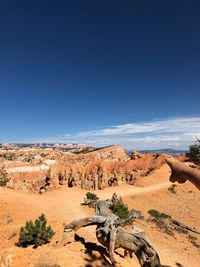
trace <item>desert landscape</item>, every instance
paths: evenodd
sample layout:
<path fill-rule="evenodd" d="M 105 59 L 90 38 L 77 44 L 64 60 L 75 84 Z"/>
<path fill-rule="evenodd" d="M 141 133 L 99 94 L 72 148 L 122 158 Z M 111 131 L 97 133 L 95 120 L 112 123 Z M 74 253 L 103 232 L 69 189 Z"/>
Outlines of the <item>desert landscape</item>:
<path fill-rule="evenodd" d="M 87 205 L 83 205 L 85 197 L 87 192 L 95 193 L 100 200 L 111 199 L 114 192 L 121 197 L 128 209 L 138 211 L 141 215 L 134 219 L 133 223 L 123 227 L 129 232 L 136 228 L 143 230 L 150 240 L 159 256 L 162 266 L 198 267 L 200 259 L 200 239 L 199 234 L 176 225 L 172 221 L 177 221 L 193 229 L 200 230 L 199 220 L 200 216 L 199 204 L 200 196 L 198 189 L 190 183 L 172 185 L 169 181 L 170 169 L 165 160 L 170 159 L 174 161 L 185 161 L 185 155 L 178 155 L 174 156 L 160 153 L 140 153 L 135 151 L 128 155 L 121 146 L 116 145 L 97 149 L 64 150 L 59 148 L 26 147 L 26 148 L 7 146 L 2 147 L 0 151 L 0 168 L 1 176 L 0 199 L 0 267 L 23 267 L 27 266 L 36 267 L 63 267 L 67 266 L 78 267 L 91 267 L 110 266 L 111 262 L 106 250 L 96 239 L 94 226 L 79 229 L 76 233 L 70 232 L 67 236 L 67 241 L 65 245 L 58 245 L 62 238 L 64 224 L 95 214 L 95 210 Z M 28 221 L 37 219 L 43 213 L 46 217 L 48 223 L 55 233 L 51 241 L 36 248 L 32 245 L 24 247 L 18 245 L 20 229 Z M 124 256 L 124 250 L 120 248 L 115 251 L 114 256 L 118 266 L 140 266 L 136 257 Z M 190 161 L 184 164 L 191 165 Z"/>
<path fill-rule="evenodd" d="M 200 267 L 200 110 L 199 106 L 200 92 L 200 1 L 148 1 L 116 1 L 19 0 L 0 1 L 0 213 L 0 267 Z"/>

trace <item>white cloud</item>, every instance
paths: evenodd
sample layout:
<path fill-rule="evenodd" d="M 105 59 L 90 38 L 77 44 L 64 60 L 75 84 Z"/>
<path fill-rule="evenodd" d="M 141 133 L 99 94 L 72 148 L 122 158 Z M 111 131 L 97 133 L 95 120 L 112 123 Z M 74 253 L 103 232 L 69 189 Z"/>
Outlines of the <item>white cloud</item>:
<path fill-rule="evenodd" d="M 34 142 L 54 142 L 77 143 L 89 143 L 93 145 L 100 146 L 112 144 L 120 144 L 126 148 L 133 149 L 153 149 L 166 148 L 183 149 L 187 149 L 189 145 L 195 143 L 196 137 L 200 137 L 200 117 L 177 117 L 179 118 L 174 118 L 162 120 L 158 120 L 143 122 L 116 125 L 105 128 L 98 130 L 93 130 L 82 132 L 77 133 L 73 135 L 72 134 L 68 134 L 56 137 L 48 138 L 40 138 Z"/>
<path fill-rule="evenodd" d="M 96 131 L 91 131 L 79 133 L 79 136 L 86 136 L 89 134 L 93 136 L 96 136 L 119 135 L 136 134 L 141 133 L 139 134 L 146 133 L 166 133 L 175 132 L 173 131 L 184 133 L 189 131 L 192 127 L 196 126 L 199 132 L 200 130 L 200 118 L 196 117 L 194 118 L 179 118 L 164 120 L 154 121 L 150 122 L 136 123 L 132 123 L 113 126 L 103 129 Z"/>

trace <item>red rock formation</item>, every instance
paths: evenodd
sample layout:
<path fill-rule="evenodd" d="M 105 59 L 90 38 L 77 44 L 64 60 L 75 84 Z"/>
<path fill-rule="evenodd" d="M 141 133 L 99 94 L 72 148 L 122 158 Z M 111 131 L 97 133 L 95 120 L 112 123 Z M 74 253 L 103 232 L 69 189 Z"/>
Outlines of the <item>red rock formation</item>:
<path fill-rule="evenodd" d="M 97 149 L 93 151 L 87 153 L 73 154 L 67 154 L 61 159 L 66 160 L 73 162 L 76 162 L 87 163 L 94 160 L 94 159 L 98 160 L 102 160 L 106 159 L 118 161 L 117 160 L 123 161 L 128 159 L 128 155 L 126 153 L 123 148 L 118 145 L 112 145 L 114 146 L 110 146 L 103 148 Z"/>
<path fill-rule="evenodd" d="M 134 184 L 136 179 L 140 176 L 146 176 L 155 169 L 159 168 L 165 161 L 165 156 L 161 154 L 143 154 L 134 152 L 132 155 L 131 160 L 127 155 L 123 149 L 119 146 L 115 145 L 96 150 L 88 153 L 72 154 L 73 153 L 66 154 L 59 159 L 56 164 L 49 167 L 50 169 L 36 172 L 22 173 L 9 173 L 11 178 L 7 186 L 25 191 L 31 191 L 43 193 L 47 190 L 55 189 L 62 185 L 70 187 L 77 187 L 89 190 L 103 189 L 107 187 L 125 184 Z"/>
<path fill-rule="evenodd" d="M 51 167 L 50 174 L 51 183 L 53 183 L 55 187 L 57 183 L 58 184 L 64 184 L 70 187 L 76 186 L 88 190 L 92 189 L 94 190 L 122 184 L 134 184 L 137 177 L 147 175 L 155 169 L 159 168 L 165 161 L 165 156 L 161 154 L 141 154 L 137 153 L 137 157 L 134 159 L 129 159 L 121 147 L 115 146 L 104 149 L 88 153 L 90 155 L 78 155 L 78 157 L 73 157 L 73 161 L 71 157 L 66 157 L 63 161 L 58 164 Z M 116 153 L 119 151 L 121 153 Z M 76 158 L 78 162 L 74 159 Z M 115 152 L 116 154 L 112 153 Z"/>

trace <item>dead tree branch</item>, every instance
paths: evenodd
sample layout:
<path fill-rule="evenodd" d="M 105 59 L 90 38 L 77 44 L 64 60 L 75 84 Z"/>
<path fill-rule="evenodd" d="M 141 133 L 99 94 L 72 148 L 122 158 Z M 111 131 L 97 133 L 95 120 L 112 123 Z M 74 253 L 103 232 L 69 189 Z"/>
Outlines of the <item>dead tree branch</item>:
<path fill-rule="evenodd" d="M 113 204 L 109 199 L 105 201 L 97 201 L 96 206 L 96 216 L 92 216 L 88 217 L 78 220 L 73 221 L 65 226 L 63 235 L 62 244 L 65 240 L 69 231 L 76 231 L 80 228 L 93 225 L 97 225 L 96 232 L 96 236 L 99 242 L 108 249 L 111 262 L 114 266 L 116 262 L 114 257 L 114 253 L 115 249 L 120 248 L 124 248 L 126 252 L 128 251 L 129 253 L 134 252 L 141 266 L 142 267 L 161 267 L 159 257 L 157 253 L 152 246 L 143 232 L 140 236 L 140 233 L 131 233 L 129 232 L 121 226 L 126 220 L 120 220 L 119 217 L 112 213 L 111 208 Z"/>

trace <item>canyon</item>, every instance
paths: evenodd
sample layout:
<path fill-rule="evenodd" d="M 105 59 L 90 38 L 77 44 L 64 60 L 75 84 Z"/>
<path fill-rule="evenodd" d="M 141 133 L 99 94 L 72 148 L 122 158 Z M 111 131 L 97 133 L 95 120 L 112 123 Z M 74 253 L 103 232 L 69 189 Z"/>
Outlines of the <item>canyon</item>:
<path fill-rule="evenodd" d="M 85 195 L 89 191 L 95 193 L 101 200 L 110 199 L 114 193 L 121 197 L 128 208 L 140 211 L 142 217 L 134 220 L 134 224 L 126 227 L 130 231 L 135 227 L 142 228 L 149 237 L 159 255 L 162 265 L 170 267 L 198 267 L 200 258 L 198 245 L 200 241 L 199 234 L 178 232 L 175 226 L 170 226 L 170 234 L 163 229 L 158 227 L 150 217 L 149 210 L 158 210 L 185 224 L 200 230 L 199 217 L 199 207 L 200 195 L 198 189 L 188 182 L 184 184 L 176 185 L 174 193 L 170 191 L 171 185 L 169 181 L 170 169 L 166 163 L 166 159 L 186 161 L 184 155 L 174 157 L 170 155 L 161 153 L 141 153 L 134 151 L 129 156 L 119 145 L 77 152 L 63 150 L 55 148 L 31 148 L 9 149 L 0 151 L 0 173 L 5 181 L 4 186 L 0 186 L 0 267 L 50 267 L 54 266 L 65 267 L 96 267 L 109 266 L 109 257 L 102 258 L 101 254 L 103 249 L 95 237 L 93 227 L 84 228 L 77 231 L 76 236 L 72 233 L 68 235 L 68 241 L 66 246 L 58 247 L 57 243 L 62 239 L 63 224 L 94 214 L 93 209 L 83 205 Z M 51 242 L 35 249 L 31 246 L 24 248 L 17 246 L 20 228 L 29 220 L 35 220 L 41 213 L 45 214 L 49 223 L 56 233 Z M 115 254 L 117 266 L 123 267 L 140 266 L 136 258 L 123 257 L 123 252 L 119 248 Z M 188 162 L 184 164 L 192 164 Z"/>

